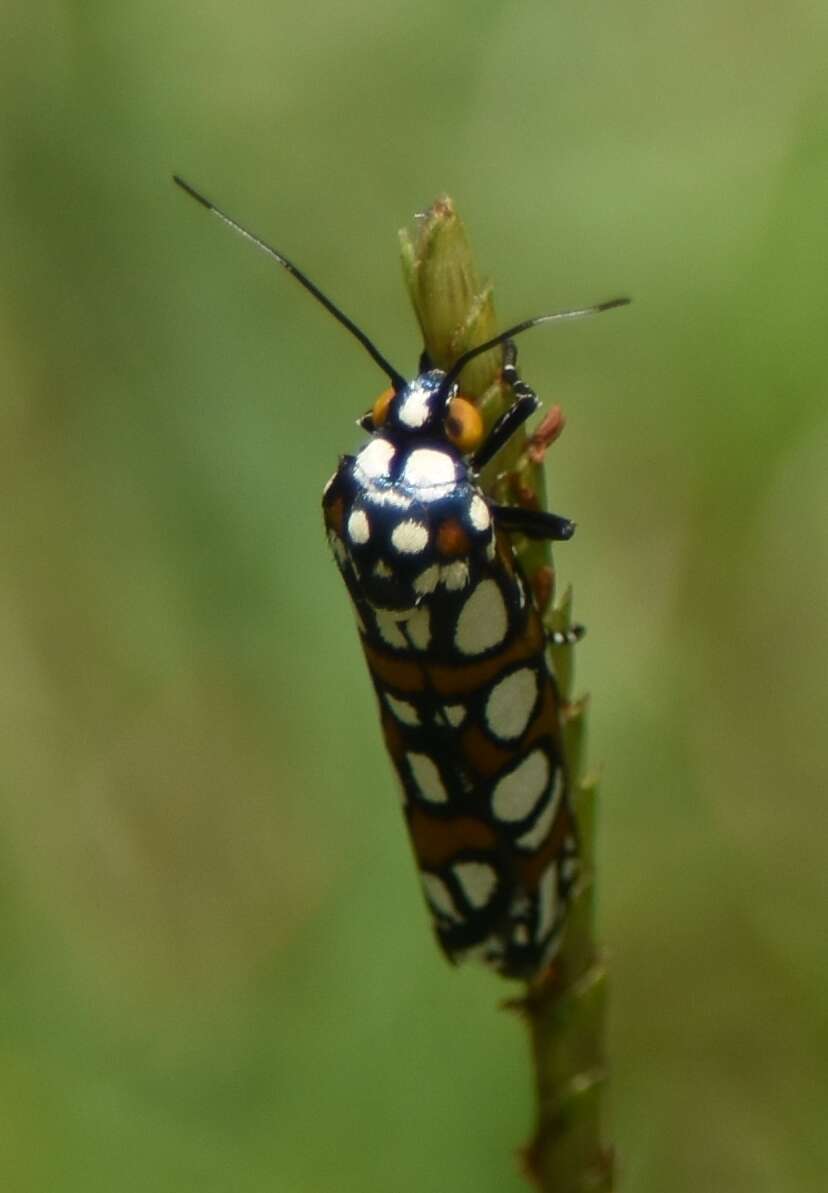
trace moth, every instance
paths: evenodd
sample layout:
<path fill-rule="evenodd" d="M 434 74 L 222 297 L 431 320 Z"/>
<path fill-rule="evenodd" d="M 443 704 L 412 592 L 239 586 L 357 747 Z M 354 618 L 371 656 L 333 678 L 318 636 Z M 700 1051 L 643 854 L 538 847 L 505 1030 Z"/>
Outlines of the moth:
<path fill-rule="evenodd" d="M 568 905 L 579 873 L 578 838 L 562 742 L 560 698 L 549 655 L 549 644 L 573 644 L 579 629 L 548 632 L 512 545 L 511 534 L 561 541 L 571 537 L 575 525 L 560 515 L 494 503 L 480 487 L 479 474 L 539 407 L 537 395 L 518 375 L 513 337 L 538 324 L 581 317 L 625 304 L 626 298 L 527 319 L 464 353 L 444 372 L 423 356 L 418 374 L 409 380 L 393 367 L 363 331 L 286 257 L 233 220 L 182 179 L 174 178 L 187 193 L 281 264 L 359 341 L 391 382 L 359 422 L 370 438 L 355 455 L 343 455 L 323 494 L 323 515 L 330 544 L 355 612 L 361 643 L 376 694 L 383 737 L 402 790 L 404 812 L 423 891 L 441 947 L 452 962 L 475 957 L 507 977 L 532 978 L 549 966 L 560 945 Z M 464 367 L 478 355 L 500 345 L 504 348 L 503 380 L 515 399 L 487 434 L 475 403 L 460 392 L 458 382 Z"/>

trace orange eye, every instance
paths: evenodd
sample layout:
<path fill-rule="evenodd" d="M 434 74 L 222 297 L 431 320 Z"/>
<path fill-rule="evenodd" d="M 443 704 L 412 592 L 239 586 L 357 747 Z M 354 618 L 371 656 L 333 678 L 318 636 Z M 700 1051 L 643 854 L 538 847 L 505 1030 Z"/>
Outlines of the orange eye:
<path fill-rule="evenodd" d="M 372 421 L 375 429 L 383 425 L 387 417 L 388 408 L 395 395 L 395 391 L 391 386 L 378 396 L 372 408 Z"/>
<path fill-rule="evenodd" d="M 451 400 L 445 423 L 446 434 L 452 443 L 465 455 L 474 451 L 480 446 L 483 436 L 483 424 L 479 411 L 468 399 L 456 397 Z"/>

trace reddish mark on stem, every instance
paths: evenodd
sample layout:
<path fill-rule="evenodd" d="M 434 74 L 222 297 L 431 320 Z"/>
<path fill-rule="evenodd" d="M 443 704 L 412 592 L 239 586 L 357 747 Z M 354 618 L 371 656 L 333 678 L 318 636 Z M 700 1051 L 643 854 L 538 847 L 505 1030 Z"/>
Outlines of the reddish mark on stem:
<path fill-rule="evenodd" d="M 541 614 L 546 610 L 551 600 L 554 588 L 554 571 L 552 567 L 544 565 L 536 570 L 532 578 L 532 587 L 535 604 Z"/>
<path fill-rule="evenodd" d="M 543 461 L 546 452 L 551 445 L 559 438 L 565 427 L 566 420 L 560 405 L 555 405 L 549 409 L 536 429 L 529 439 L 525 451 L 525 455 L 533 464 L 540 465 Z"/>

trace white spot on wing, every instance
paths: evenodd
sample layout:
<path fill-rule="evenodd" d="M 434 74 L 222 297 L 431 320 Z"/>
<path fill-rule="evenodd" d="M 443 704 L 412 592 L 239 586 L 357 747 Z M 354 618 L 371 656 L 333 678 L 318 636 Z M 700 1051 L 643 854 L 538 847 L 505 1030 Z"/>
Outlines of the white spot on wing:
<path fill-rule="evenodd" d="M 406 756 L 415 785 L 423 798 L 432 803 L 446 803 L 448 797 L 437 767 L 429 756 L 421 753 L 409 752 Z"/>
<path fill-rule="evenodd" d="M 455 464 L 451 456 L 444 452 L 434 449 L 420 448 L 413 451 L 408 458 L 403 471 L 402 480 L 413 488 L 426 488 L 453 484 L 456 478 Z"/>
<path fill-rule="evenodd" d="M 467 561 L 463 560 L 456 560 L 450 564 L 442 566 L 440 578 L 448 591 L 456 591 L 461 589 L 469 583 L 469 565 Z"/>
<path fill-rule="evenodd" d="M 428 902 L 434 910 L 449 918 L 456 920 L 461 918 L 458 913 L 449 890 L 443 881 L 436 875 L 423 871 L 420 876 L 425 895 Z"/>
<path fill-rule="evenodd" d="M 404 649 L 407 645 L 406 639 L 400 630 L 398 623 L 392 615 L 386 612 L 376 611 L 375 616 L 377 628 L 380 635 L 387 644 L 397 649 Z"/>
<path fill-rule="evenodd" d="M 459 704 L 445 705 L 443 711 L 448 722 L 451 727 L 456 728 L 460 726 L 466 717 L 466 709 L 464 705 Z"/>
<path fill-rule="evenodd" d="M 412 519 L 406 519 L 395 526 L 392 532 L 391 539 L 392 544 L 397 551 L 404 554 L 414 554 L 422 552 L 428 543 L 428 530 L 422 523 Z"/>
<path fill-rule="evenodd" d="M 508 623 L 506 608 L 498 586 L 494 580 L 486 579 L 480 582 L 466 600 L 458 616 L 455 634 L 455 642 L 459 650 L 466 655 L 478 655 L 501 643 L 507 633 Z"/>
<path fill-rule="evenodd" d="M 420 606 L 406 623 L 406 628 L 412 644 L 419 650 L 427 650 L 431 636 L 430 621 L 430 613 L 428 607 Z"/>
<path fill-rule="evenodd" d="M 416 592 L 423 595 L 427 595 L 434 591 L 440 578 L 440 568 L 438 564 L 433 564 L 418 575 L 414 581 L 414 588 Z"/>
<path fill-rule="evenodd" d="M 525 730 L 536 702 L 538 689 L 536 672 L 529 668 L 522 668 L 505 677 L 493 686 L 485 707 L 485 716 L 488 729 L 494 736 L 507 741 L 519 738 Z"/>
<path fill-rule="evenodd" d="M 391 462 L 395 454 L 395 449 L 389 441 L 380 437 L 371 440 L 359 453 L 356 459 L 356 465 L 365 476 L 370 479 L 376 479 L 388 475 Z"/>
<path fill-rule="evenodd" d="M 420 725 L 420 718 L 417 708 L 409 702 L 398 698 L 386 692 L 385 695 L 385 700 L 389 708 L 394 715 L 401 723 L 413 727 Z"/>
<path fill-rule="evenodd" d="M 545 840 L 551 828 L 557 813 L 562 787 L 562 771 L 558 770 L 555 784 L 545 806 L 541 812 L 532 828 L 517 839 L 517 844 L 521 849 L 532 850 L 538 848 Z"/>
<path fill-rule="evenodd" d="M 491 898 L 497 885 L 497 874 L 491 865 L 477 861 L 468 861 L 455 864 L 453 868 L 454 874 L 466 898 L 472 907 L 479 909 L 487 905 Z"/>
<path fill-rule="evenodd" d="M 545 792 L 549 779 L 549 762 L 545 753 L 537 747 L 523 758 L 517 766 L 497 782 L 493 791 L 492 806 L 495 815 L 500 821 L 513 822 L 522 820 L 529 816 Z"/>
<path fill-rule="evenodd" d="M 363 544 L 368 541 L 370 534 L 370 525 L 367 516 L 363 510 L 357 509 L 352 512 L 348 520 L 347 528 L 349 537 L 353 543 L 359 544 Z"/>

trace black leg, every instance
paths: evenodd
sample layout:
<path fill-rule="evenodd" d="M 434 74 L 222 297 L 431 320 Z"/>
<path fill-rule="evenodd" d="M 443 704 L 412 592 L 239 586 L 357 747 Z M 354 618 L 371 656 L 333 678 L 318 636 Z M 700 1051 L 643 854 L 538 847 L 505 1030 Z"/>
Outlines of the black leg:
<path fill-rule="evenodd" d="M 517 399 L 528 395 L 537 398 L 535 391 L 520 377 L 516 366 L 517 356 L 517 348 L 514 340 L 508 340 L 504 349 L 504 362 L 502 370 L 503 379 L 512 389 Z"/>
<path fill-rule="evenodd" d="M 504 381 L 512 390 L 515 396 L 515 401 L 494 424 L 486 440 L 472 459 L 472 466 L 475 471 L 479 472 L 491 461 L 523 423 L 538 409 L 540 403 L 535 391 L 520 378 L 516 368 L 516 349 L 513 341 L 507 341 L 505 348 L 502 375 Z"/>
<path fill-rule="evenodd" d="M 528 394 L 517 399 L 496 422 L 485 441 L 472 459 L 472 467 L 475 472 L 480 472 L 502 448 L 522 424 L 537 410 L 539 402 L 535 394 Z"/>
<path fill-rule="evenodd" d="M 497 525 L 505 530 L 518 532 L 532 539 L 543 539 L 555 541 L 564 541 L 571 538 L 575 530 L 575 523 L 561 516 L 543 511 L 514 506 L 507 506 L 492 504 L 490 507 Z"/>

